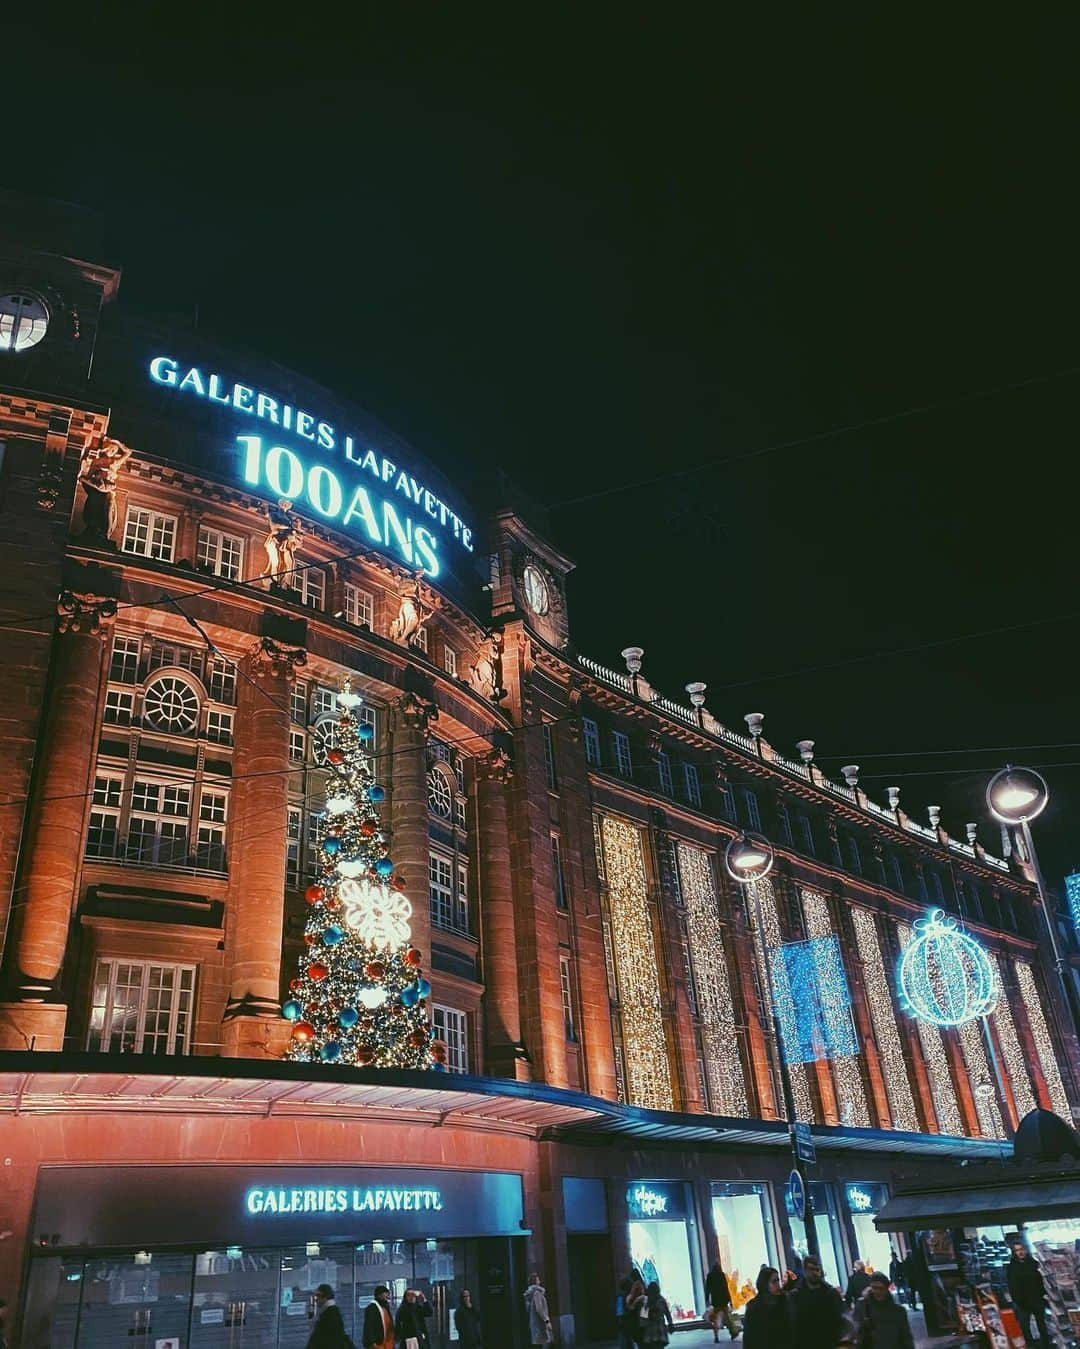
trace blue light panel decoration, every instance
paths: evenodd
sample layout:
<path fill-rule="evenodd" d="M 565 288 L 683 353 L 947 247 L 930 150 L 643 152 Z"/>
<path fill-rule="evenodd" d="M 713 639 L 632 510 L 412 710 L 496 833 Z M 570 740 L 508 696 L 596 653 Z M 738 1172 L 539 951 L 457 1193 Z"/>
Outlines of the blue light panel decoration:
<path fill-rule="evenodd" d="M 858 1055 L 859 1047 L 851 1010 L 851 999 L 838 938 L 834 936 L 781 945 L 770 951 L 771 974 L 786 1063 L 793 1064 Z"/>
<path fill-rule="evenodd" d="M 935 909 L 915 924 L 915 936 L 905 949 L 899 964 L 899 981 L 902 998 L 908 1011 L 921 1020 L 942 1028 L 957 1027 L 989 1014 L 997 1003 L 998 986 L 993 965 L 983 947 L 972 937 L 958 928 L 956 920 Z"/>
<path fill-rule="evenodd" d="M 1075 872 L 1065 877 L 1065 889 L 1073 924 L 1079 938 L 1080 936 L 1080 872 Z"/>

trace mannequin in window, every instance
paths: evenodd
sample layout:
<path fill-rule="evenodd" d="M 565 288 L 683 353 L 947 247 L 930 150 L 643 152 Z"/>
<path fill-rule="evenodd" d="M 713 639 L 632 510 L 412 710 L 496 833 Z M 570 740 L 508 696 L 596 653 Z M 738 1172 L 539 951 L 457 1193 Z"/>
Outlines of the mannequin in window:
<path fill-rule="evenodd" d="M 295 570 L 296 552 L 303 533 L 302 523 L 292 510 L 292 502 L 282 498 L 274 505 L 268 505 L 266 509 L 269 527 L 264 544 L 268 561 L 267 575 L 271 585 L 275 584 L 288 587 Z"/>
<path fill-rule="evenodd" d="M 111 538 L 117 523 L 116 490 L 119 471 L 132 455 L 132 451 L 115 438 L 104 438 L 100 445 L 88 447 L 83 453 L 80 466 L 79 481 L 85 493 L 83 512 L 83 535 L 105 542 L 114 542 Z"/>
<path fill-rule="evenodd" d="M 422 589 L 419 576 L 412 585 L 403 592 L 400 599 L 399 611 L 390 628 L 391 639 L 406 645 L 413 641 L 426 620 L 431 616 L 431 611 L 424 603 Z"/>

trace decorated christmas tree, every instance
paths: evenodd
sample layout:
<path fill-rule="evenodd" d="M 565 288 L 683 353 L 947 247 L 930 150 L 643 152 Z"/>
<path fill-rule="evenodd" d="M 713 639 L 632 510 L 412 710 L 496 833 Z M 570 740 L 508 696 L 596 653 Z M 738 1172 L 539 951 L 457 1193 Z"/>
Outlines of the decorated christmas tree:
<path fill-rule="evenodd" d="M 426 1004 L 432 988 L 422 973 L 422 955 L 410 942 L 411 907 L 388 851 L 379 811 L 386 791 L 374 781 L 371 756 L 374 729 L 355 714 L 362 701 L 347 682 L 338 697 L 337 743 L 328 752 L 325 817 L 316 882 L 305 891 L 308 908 L 304 938 L 306 947 L 282 1014 L 293 1026 L 287 1058 L 296 1061 L 404 1068 L 444 1068 L 445 1045 L 433 1045 Z"/>

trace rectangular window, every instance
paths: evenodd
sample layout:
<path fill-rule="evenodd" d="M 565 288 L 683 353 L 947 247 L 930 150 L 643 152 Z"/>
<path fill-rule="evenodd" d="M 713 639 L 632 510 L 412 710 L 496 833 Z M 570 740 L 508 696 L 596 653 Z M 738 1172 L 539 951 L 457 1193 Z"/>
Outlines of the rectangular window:
<path fill-rule="evenodd" d="M 630 740 L 626 734 L 615 729 L 612 733 L 612 740 L 616 770 L 622 776 L 628 778 L 632 776 L 632 764 Z"/>
<path fill-rule="evenodd" d="M 576 1042 L 577 1038 L 576 1034 L 570 962 L 568 956 L 560 955 L 560 984 L 566 1041 Z"/>
<path fill-rule="evenodd" d="M 700 808 L 702 803 L 699 774 L 696 766 L 689 763 L 683 763 L 684 787 L 686 799 L 692 806 Z"/>
<path fill-rule="evenodd" d="M 128 684 L 138 683 L 138 672 L 140 652 L 140 640 L 137 638 L 117 636 L 114 640 L 110 663 L 109 678 L 112 682 Z"/>
<path fill-rule="evenodd" d="M 730 784 L 724 783 L 721 788 L 721 810 L 724 817 L 733 823 L 736 819 L 736 805 L 734 792 Z"/>
<path fill-rule="evenodd" d="M 200 820 L 213 823 L 225 824 L 227 816 L 227 793 L 218 791 L 203 790 L 200 806 Z"/>
<path fill-rule="evenodd" d="M 889 860 L 894 888 L 901 893 L 905 893 L 905 884 L 902 864 L 898 855 L 894 854 L 890 854 Z"/>
<path fill-rule="evenodd" d="M 374 596 L 369 592 L 347 581 L 344 586 L 345 618 L 347 623 L 357 627 L 364 626 L 374 630 Z"/>
<path fill-rule="evenodd" d="M 354 711 L 358 721 L 371 726 L 373 733 L 373 738 L 369 743 L 372 748 L 378 747 L 378 726 L 376 710 L 365 703 Z"/>
<path fill-rule="evenodd" d="M 670 756 L 666 751 L 660 750 L 657 759 L 660 792 L 666 796 L 672 797 L 674 793 L 672 772 Z"/>
<path fill-rule="evenodd" d="M 550 840 L 555 902 L 558 909 L 563 910 L 568 910 L 567 891 L 561 849 L 561 840 L 559 834 L 551 833 Z"/>
<path fill-rule="evenodd" d="M 808 816 L 800 813 L 798 820 L 801 841 L 804 851 L 812 856 L 816 855 L 815 841 L 813 832 L 812 823 Z"/>
<path fill-rule="evenodd" d="M 105 724 L 127 727 L 131 725 L 134 697 L 134 693 L 130 690 L 109 688 L 106 693 L 103 717 Z"/>
<path fill-rule="evenodd" d="M 298 565 L 288 578 L 289 586 L 298 594 L 301 604 L 321 612 L 325 606 L 326 573 L 321 565 L 308 563 Z"/>
<path fill-rule="evenodd" d="M 468 1067 L 467 1018 L 465 1013 L 442 1005 L 434 1005 L 432 1009 L 432 1023 L 436 1038 L 441 1039 L 447 1044 L 447 1067 L 450 1072 L 467 1073 Z"/>
<path fill-rule="evenodd" d="M 222 578 L 237 581 L 242 580 L 243 543 L 242 538 L 202 525 L 199 530 L 197 548 L 197 562 L 200 567 Z"/>
<path fill-rule="evenodd" d="M 183 866 L 188 864 L 189 828 L 191 789 L 186 786 L 166 785 L 136 780 L 132 790 L 132 814 L 129 822 L 126 852 L 127 860 L 165 866 Z"/>
<path fill-rule="evenodd" d="M 180 1054 L 189 1052 L 194 1000 L 195 966 L 190 966 L 103 959 L 98 961 L 95 974 L 87 1047 L 90 1051 Z"/>
<path fill-rule="evenodd" d="M 317 686 L 314 692 L 312 714 L 312 720 L 317 720 L 325 716 L 335 716 L 337 711 L 337 695 L 334 689 L 323 686 Z"/>
<path fill-rule="evenodd" d="M 742 792 L 742 799 L 744 819 L 747 828 L 756 832 L 761 832 L 761 821 L 759 807 L 756 794 L 752 789 L 744 788 Z"/>
<path fill-rule="evenodd" d="M 222 874 L 227 873 L 226 854 L 226 835 L 224 826 L 209 825 L 200 823 L 197 830 L 195 853 L 195 866 L 200 869 Z"/>
<path fill-rule="evenodd" d="M 229 745 L 233 744 L 233 713 L 221 711 L 210 708 L 207 714 L 207 739 L 215 743 Z"/>
<path fill-rule="evenodd" d="M 543 744 L 544 748 L 546 782 L 548 790 L 553 792 L 558 790 L 558 781 L 552 728 L 549 722 L 544 721 L 542 725 Z"/>
<path fill-rule="evenodd" d="M 447 930 L 455 931 L 455 905 L 453 891 L 453 874 L 451 861 L 441 854 L 431 853 L 429 857 L 429 895 L 431 922 L 434 926 Z"/>
<path fill-rule="evenodd" d="M 862 860 L 858 840 L 853 836 L 848 836 L 847 841 L 848 862 L 850 870 L 857 875 L 862 875 Z"/>
<path fill-rule="evenodd" d="M 235 663 L 220 657 L 210 659 L 208 673 L 209 695 L 213 701 L 229 705 L 235 705 L 237 676 Z"/>
<path fill-rule="evenodd" d="M 455 677 L 457 673 L 457 656 L 455 651 L 449 646 L 444 646 L 444 667 L 447 673 Z"/>
<path fill-rule="evenodd" d="M 467 933 L 471 932 L 469 916 L 468 868 L 465 864 L 459 862 L 457 874 L 458 883 L 457 898 L 457 915 L 460 932 Z"/>
<path fill-rule="evenodd" d="M 940 906 L 944 907 L 945 903 L 945 899 L 943 885 L 941 876 L 937 869 L 933 867 L 929 867 L 926 874 L 929 876 L 930 888 L 930 897 L 933 902 Z"/>
<path fill-rule="evenodd" d="M 176 666 L 197 675 L 201 680 L 203 669 L 203 653 L 201 649 L 176 643 L 155 641 L 152 645 L 149 666 L 150 671 L 168 666 Z"/>
<path fill-rule="evenodd" d="M 306 843 L 305 874 L 308 880 L 314 880 L 317 871 L 320 847 L 322 839 L 326 831 L 326 824 L 323 812 L 309 811 L 307 818 Z"/>
<path fill-rule="evenodd" d="M 586 760 L 588 764 L 595 766 L 601 766 L 601 755 L 599 731 L 596 721 L 591 718 L 583 717 L 582 723 Z"/>
<path fill-rule="evenodd" d="M 286 846 L 286 883 L 289 888 L 298 889 L 301 882 L 301 852 L 303 821 L 303 813 L 300 807 L 288 807 Z"/>
<path fill-rule="evenodd" d="M 306 735 L 304 731 L 291 728 L 289 739 L 289 757 L 291 762 L 298 763 L 304 763 L 306 750 Z"/>
<path fill-rule="evenodd" d="M 592 818 L 594 842 L 594 848 L 598 878 L 602 883 L 606 883 L 606 871 L 602 837 L 602 833 L 600 817 L 594 814 Z"/>
<path fill-rule="evenodd" d="M 413 639 L 413 644 L 426 654 L 428 653 L 429 645 L 428 630 L 424 627 L 420 627 L 417 631 Z"/>
<path fill-rule="evenodd" d="M 173 558 L 177 526 L 177 518 L 136 506 L 128 506 L 122 545 L 123 551 L 153 559 L 171 562 Z"/>
<path fill-rule="evenodd" d="M 118 777 L 99 776 L 95 779 L 86 845 L 86 857 L 91 858 L 115 858 L 118 853 L 119 831 L 119 820 L 122 790 L 122 780 Z"/>
<path fill-rule="evenodd" d="M 307 726 L 308 692 L 308 685 L 306 680 L 296 680 L 292 686 L 290 694 L 290 717 L 292 721 L 302 726 Z"/>
<path fill-rule="evenodd" d="M 777 805 L 777 820 L 781 841 L 790 845 L 793 843 L 793 837 L 790 816 L 787 805 L 783 800 L 778 800 Z"/>

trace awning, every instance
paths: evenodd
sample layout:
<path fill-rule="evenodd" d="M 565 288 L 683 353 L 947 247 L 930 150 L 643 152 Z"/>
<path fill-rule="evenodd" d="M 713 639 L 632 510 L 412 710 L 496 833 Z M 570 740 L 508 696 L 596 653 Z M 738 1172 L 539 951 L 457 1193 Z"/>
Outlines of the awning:
<path fill-rule="evenodd" d="M 1008 1184 L 894 1194 L 874 1219 L 876 1228 L 883 1232 L 941 1228 L 1015 1225 L 1021 1222 L 1066 1217 L 1080 1217 L 1080 1174 Z"/>

